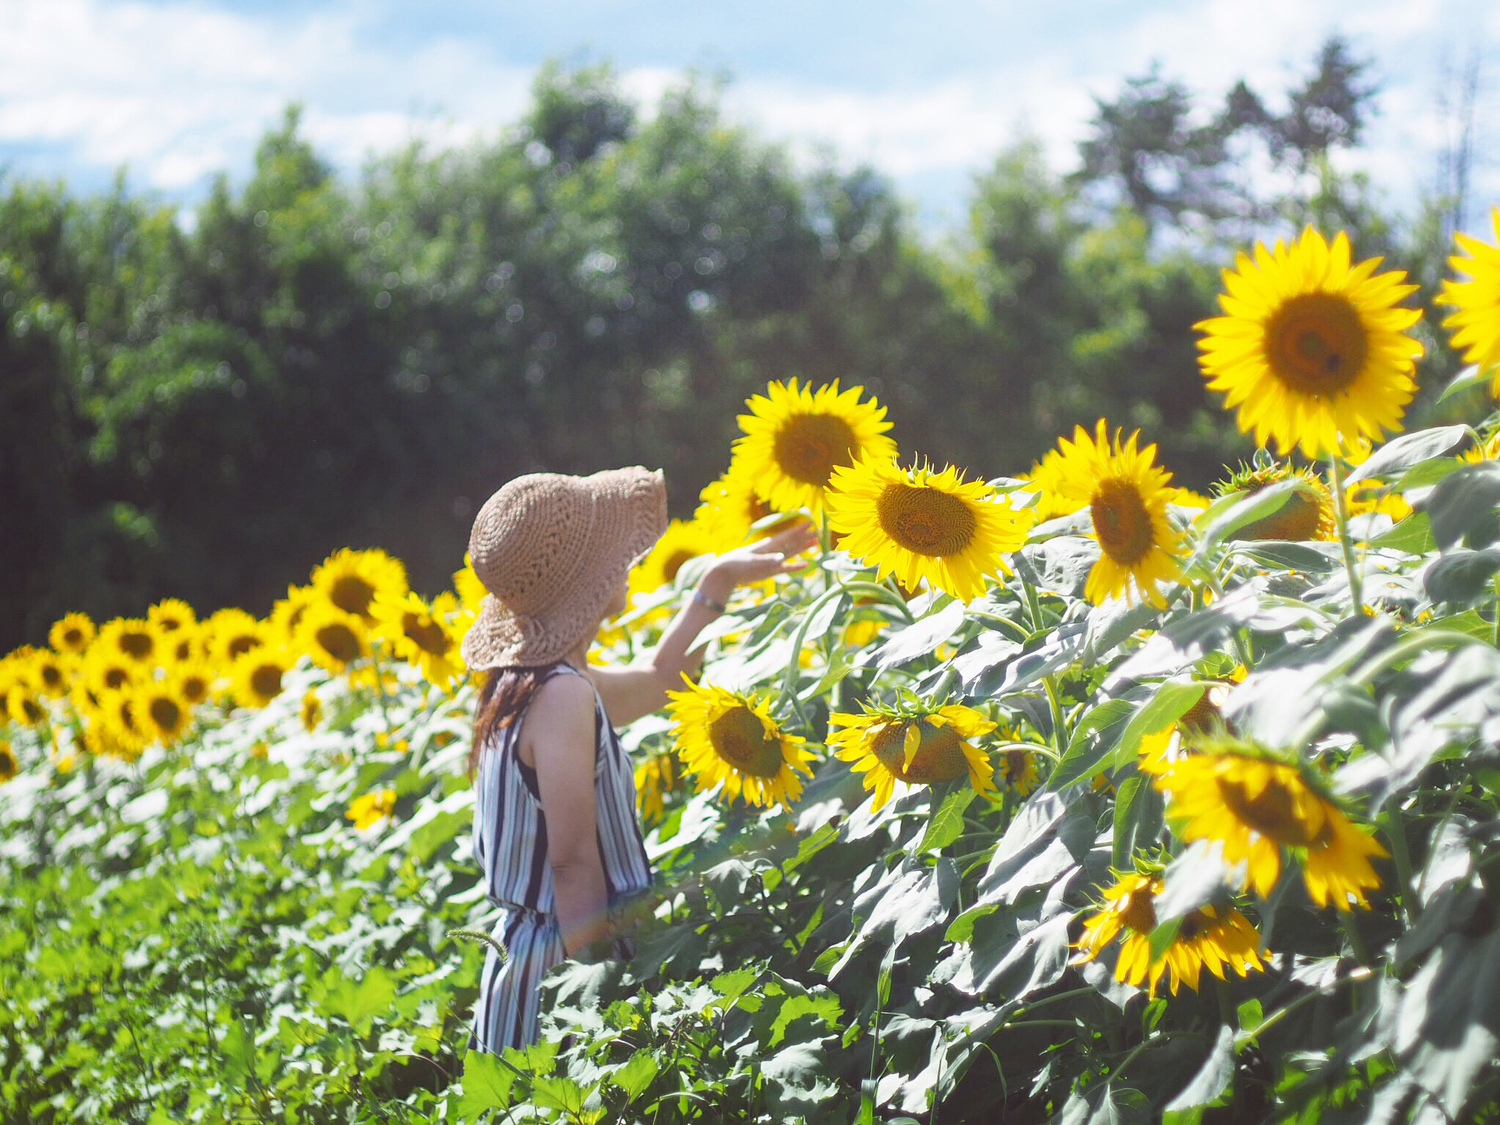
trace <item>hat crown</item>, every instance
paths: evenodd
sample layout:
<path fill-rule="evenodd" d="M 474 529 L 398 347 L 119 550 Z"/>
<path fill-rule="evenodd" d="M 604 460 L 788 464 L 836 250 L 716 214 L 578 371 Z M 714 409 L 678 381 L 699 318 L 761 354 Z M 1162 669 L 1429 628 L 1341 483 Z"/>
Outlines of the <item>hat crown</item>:
<path fill-rule="evenodd" d="M 506 483 L 482 506 L 473 526 L 469 547 L 474 572 L 487 589 L 516 614 L 535 614 L 550 608 L 567 589 L 570 577 L 581 568 L 595 521 L 595 495 L 582 479 L 549 472 L 520 476 Z"/>

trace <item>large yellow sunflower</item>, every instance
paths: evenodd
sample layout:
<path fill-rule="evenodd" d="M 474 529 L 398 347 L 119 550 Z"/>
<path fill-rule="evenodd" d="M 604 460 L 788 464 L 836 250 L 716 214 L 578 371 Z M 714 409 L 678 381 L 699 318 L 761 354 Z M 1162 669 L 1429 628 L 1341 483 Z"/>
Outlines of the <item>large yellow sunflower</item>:
<path fill-rule="evenodd" d="M 694 515 L 694 521 L 703 525 L 711 539 L 716 542 L 721 550 L 741 545 L 750 536 L 753 525 L 773 514 L 774 510 L 757 492 L 754 476 L 746 469 L 743 458 L 735 458 L 726 472 L 704 488 L 700 494 L 700 505 Z M 773 534 L 784 525 L 783 519 L 771 523 L 754 533 L 759 539 Z"/>
<path fill-rule="evenodd" d="M 202 623 L 201 638 L 213 662 L 223 668 L 227 668 L 246 652 L 266 644 L 271 640 L 271 632 L 267 625 L 244 610 L 234 607 L 227 607 L 217 611 Z"/>
<path fill-rule="evenodd" d="M 166 598 L 148 608 L 147 620 L 163 635 L 170 634 L 187 629 L 197 624 L 197 617 L 195 612 L 187 602 L 176 598 Z"/>
<path fill-rule="evenodd" d="M 8 715 L 11 722 L 27 727 L 37 727 L 47 720 L 48 716 L 43 697 L 34 682 L 28 675 L 19 674 L 12 677 L 7 684 L 0 684 L 0 722 Z"/>
<path fill-rule="evenodd" d="M 829 722 L 840 730 L 831 730 L 827 742 L 840 760 L 851 762 L 855 772 L 864 774 L 863 786 L 875 793 L 872 809 L 877 811 L 891 799 L 898 781 L 911 785 L 929 785 L 967 777 L 973 788 L 981 794 L 994 793 L 993 770 L 989 756 L 968 741 L 992 732 L 997 724 L 972 709 L 958 704 L 951 704 L 917 714 L 903 714 L 867 706 L 863 713 L 832 713 Z"/>
<path fill-rule="evenodd" d="M 95 643 L 134 662 L 138 667 L 151 667 L 156 664 L 162 647 L 161 636 L 157 628 L 144 619 L 117 618 L 106 622 L 99 630 Z"/>
<path fill-rule="evenodd" d="M 232 695 L 237 705 L 256 710 L 265 707 L 282 692 L 284 676 L 296 661 L 296 655 L 280 645 L 266 645 L 254 649 L 240 656 L 231 667 Z"/>
<path fill-rule="evenodd" d="M 356 550 L 345 548 L 337 551 L 313 570 L 310 581 L 317 593 L 342 611 L 362 618 L 368 626 L 374 622 L 372 606 L 377 593 L 383 592 L 388 596 L 399 596 L 409 588 L 404 564 L 381 549 Z"/>
<path fill-rule="evenodd" d="M 281 641 L 289 641 L 296 636 L 301 620 L 307 609 L 319 599 L 319 593 L 310 585 L 290 584 L 286 596 L 275 601 L 266 622 Z"/>
<path fill-rule="evenodd" d="M 1088 575 L 1084 594 L 1095 605 L 1124 593 L 1128 600 L 1136 593 L 1158 608 L 1166 605 L 1157 583 L 1176 579 L 1180 573 L 1178 558 L 1182 551 L 1181 539 L 1168 520 L 1167 505 L 1172 501 L 1171 474 L 1154 464 L 1155 445 L 1137 449 L 1138 430 L 1121 444 L 1118 431 L 1111 441 L 1105 420 L 1100 418 L 1093 436 L 1076 426 L 1072 442 L 1065 438 L 1058 440 L 1062 458 L 1056 474 L 1056 488 L 1063 498 L 1082 500 L 1091 510 L 1092 535 L 1100 544 L 1101 556 Z"/>
<path fill-rule="evenodd" d="M 877 567 L 877 580 L 893 573 L 904 586 L 915 589 L 921 580 L 966 602 L 985 593 L 987 578 L 1009 570 L 1002 556 L 1021 547 L 1034 517 L 1030 511 L 1008 508 L 983 481 L 965 482 L 961 473 L 951 466 L 939 472 L 927 467 L 901 468 L 888 459 L 864 457 L 852 465 L 834 468 L 824 499 L 831 530 L 842 535 L 840 546 L 855 558 Z"/>
<path fill-rule="evenodd" d="M 1351 267 L 1349 238 L 1341 231 L 1330 245 L 1310 226 L 1289 248 L 1279 240 L 1272 251 L 1257 243 L 1254 260 L 1240 252 L 1234 270 L 1223 271 L 1222 316 L 1198 321 L 1200 364 L 1212 390 L 1225 392 L 1225 407 L 1237 409 L 1236 424 L 1263 446 L 1273 436 L 1282 454 L 1297 446 L 1309 459 L 1339 451 L 1340 444 L 1400 429 L 1405 406 L 1414 395 L 1413 365 L 1423 346 L 1405 332 L 1420 319 L 1421 310 L 1395 307 L 1418 286 L 1401 284 L 1405 271 L 1374 272 L 1382 259 L 1372 258 Z"/>
<path fill-rule="evenodd" d="M 1457 244 L 1468 256 L 1453 255 L 1448 258 L 1449 268 L 1468 277 L 1467 281 L 1445 280 L 1435 302 L 1455 308 L 1442 321 L 1443 326 L 1452 330 L 1451 343 L 1454 348 L 1463 350 L 1463 361 L 1479 366 L 1481 375 L 1491 374 L 1491 394 L 1500 398 L 1500 247 L 1490 245 L 1459 231 L 1454 237 Z M 1498 242 L 1500 242 L 1500 207 L 1491 207 L 1491 218 Z"/>
<path fill-rule="evenodd" d="M 299 715 L 304 729 L 310 733 L 316 729 L 323 719 L 323 706 L 320 698 L 315 690 L 310 689 L 304 694 L 299 711 Z"/>
<path fill-rule="evenodd" d="M 1181 983 L 1196 991 L 1203 967 L 1222 981 L 1226 964 L 1241 976 L 1264 968 L 1259 936 L 1247 918 L 1237 909 L 1205 906 L 1184 917 L 1176 937 L 1154 961 L 1151 956 L 1149 936 L 1158 923 L 1153 900 L 1162 888 L 1162 879 L 1155 873 L 1122 874 L 1114 885 L 1102 890 L 1104 900 L 1097 912 L 1084 922 L 1084 933 L 1074 947 L 1081 951 L 1074 963 L 1093 961 L 1122 931 L 1125 935 L 1117 956 L 1115 979 L 1136 986 L 1146 983 L 1152 998 L 1163 976 L 1170 971 L 1169 988 L 1175 996 Z"/>
<path fill-rule="evenodd" d="M 345 612 L 327 601 L 309 607 L 299 624 L 295 648 L 310 655 L 313 661 L 330 672 L 337 673 L 344 671 L 354 662 L 370 655 L 367 631 L 362 618 Z"/>
<path fill-rule="evenodd" d="M 1287 480 L 1296 480 L 1294 491 L 1276 512 L 1244 526 L 1231 535 L 1235 540 L 1332 541 L 1337 537 L 1337 527 L 1331 491 L 1318 475 L 1306 468 L 1294 467 L 1287 463 L 1274 463 L 1267 465 L 1243 466 L 1216 487 L 1220 496 L 1238 493 L 1252 495 L 1272 485 Z"/>
<path fill-rule="evenodd" d="M 457 608 L 457 598 L 451 593 L 440 594 L 429 607 L 415 592 L 407 591 L 402 597 L 381 592 L 372 605 L 376 635 L 387 641 L 397 657 L 420 669 L 423 676 L 429 683 L 446 690 L 465 668 L 459 653 L 459 638 L 450 631 L 447 621 Z"/>
<path fill-rule="evenodd" d="M 164 747 L 170 747 L 180 740 L 191 722 L 191 707 L 174 678 L 147 681 L 134 688 L 132 715 L 140 730 L 143 744 L 158 744 Z"/>
<path fill-rule="evenodd" d="M 1021 474 L 1019 478 L 1029 486 L 1026 491 L 1038 494 L 1033 509 L 1039 522 L 1071 514 L 1088 504 L 1086 499 L 1062 493 L 1058 487 L 1062 455 L 1059 450 L 1054 449 L 1049 451 L 1026 473 Z"/>
<path fill-rule="evenodd" d="M 138 758 L 147 745 L 147 730 L 137 716 L 136 690 L 125 690 L 109 693 L 101 699 L 98 715 L 100 728 L 97 752 L 129 761 Z"/>
<path fill-rule="evenodd" d="M 1269 894 L 1280 876 L 1285 848 L 1301 858 L 1304 881 L 1313 902 L 1347 911 L 1353 902 L 1368 908 L 1365 892 L 1381 886 L 1369 859 L 1389 854 L 1375 839 L 1355 826 L 1337 805 L 1315 788 L 1302 768 L 1231 749 L 1242 744 L 1226 741 L 1220 745 L 1204 745 L 1199 752 L 1162 765 L 1153 784 L 1171 796 L 1168 817 L 1182 822 L 1181 835 L 1184 840 L 1219 840 L 1226 863 L 1245 863 L 1244 884 L 1263 897 Z"/>
<path fill-rule="evenodd" d="M 87 614 L 74 612 L 66 615 L 53 624 L 49 632 L 49 643 L 55 651 L 75 656 L 81 656 L 87 651 L 97 632 L 95 624 Z"/>
<path fill-rule="evenodd" d="M 695 685 L 688 681 L 686 690 L 668 692 L 677 750 L 686 770 L 695 775 L 696 791 L 705 791 L 722 781 L 727 800 L 742 796 L 749 805 L 768 806 L 774 801 L 787 808 L 801 796 L 801 781 L 794 771 L 811 776 L 803 738 L 784 733 L 770 715 L 769 702 L 705 684 Z"/>
<path fill-rule="evenodd" d="M 691 559 L 702 555 L 715 553 L 720 546 L 704 523 L 696 519 L 689 521 L 671 520 L 663 534 L 641 562 L 629 572 L 629 591 L 633 595 L 650 593 L 662 586 L 674 581 L 682 565 Z"/>
<path fill-rule="evenodd" d="M 824 490 L 834 469 L 867 455 L 887 461 L 896 457 L 896 444 L 885 434 L 892 424 L 884 420 L 886 411 L 874 399 L 861 403 L 862 385 L 840 392 L 837 380 L 815 392 L 792 379 L 787 384 L 771 381 L 765 395 L 754 395 L 746 402 L 750 412 L 737 417 L 745 436 L 734 442 L 734 458 L 755 482 L 757 491 L 775 511 L 790 512 L 805 506 L 816 516 L 821 510 Z"/>
<path fill-rule="evenodd" d="M 67 693 L 69 682 L 78 665 L 77 658 L 68 657 L 48 649 L 40 649 L 33 653 L 30 663 L 30 676 L 39 692 L 48 698 L 59 699 Z"/>

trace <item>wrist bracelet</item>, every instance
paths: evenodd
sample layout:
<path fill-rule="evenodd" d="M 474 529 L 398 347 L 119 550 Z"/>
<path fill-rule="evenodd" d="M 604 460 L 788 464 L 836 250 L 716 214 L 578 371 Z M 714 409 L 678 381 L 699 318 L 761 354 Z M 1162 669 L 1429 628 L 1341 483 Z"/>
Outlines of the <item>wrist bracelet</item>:
<path fill-rule="evenodd" d="M 727 608 L 726 604 L 715 601 L 704 594 L 701 589 L 695 588 L 693 592 L 693 600 L 701 604 L 717 614 L 721 614 L 725 612 Z"/>

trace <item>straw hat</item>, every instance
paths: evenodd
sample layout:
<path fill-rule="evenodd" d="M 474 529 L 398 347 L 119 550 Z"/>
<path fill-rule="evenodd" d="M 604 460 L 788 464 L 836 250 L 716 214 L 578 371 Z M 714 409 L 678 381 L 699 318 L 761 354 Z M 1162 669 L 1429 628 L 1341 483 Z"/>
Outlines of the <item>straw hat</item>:
<path fill-rule="evenodd" d="M 666 488 L 660 471 L 637 466 L 600 472 L 583 477 L 549 473 L 525 474 L 506 483 L 485 502 L 475 519 L 469 545 L 474 572 L 488 591 L 475 621 L 462 640 L 461 654 L 471 669 L 549 664 L 559 659 L 594 630 L 635 559 L 650 549 L 667 527 Z"/>

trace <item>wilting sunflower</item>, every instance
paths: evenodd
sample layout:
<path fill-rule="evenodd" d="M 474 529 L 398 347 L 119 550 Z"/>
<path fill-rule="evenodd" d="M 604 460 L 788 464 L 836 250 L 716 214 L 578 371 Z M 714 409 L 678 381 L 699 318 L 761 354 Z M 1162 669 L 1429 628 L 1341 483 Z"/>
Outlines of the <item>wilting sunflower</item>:
<path fill-rule="evenodd" d="M 1382 259 L 1372 258 L 1351 267 L 1348 236 L 1340 231 L 1331 245 L 1310 226 L 1289 248 L 1278 239 L 1272 251 L 1257 243 L 1254 260 L 1240 252 L 1234 271 L 1224 270 L 1223 315 L 1198 322 L 1200 363 L 1211 389 L 1225 393 L 1225 408 L 1237 408 L 1236 424 L 1263 446 L 1274 436 L 1281 454 L 1297 446 L 1311 460 L 1364 436 L 1378 441 L 1386 431 L 1400 430 L 1405 406 L 1415 394 L 1414 362 L 1423 352 L 1422 344 L 1405 333 L 1420 319 L 1421 311 L 1395 305 L 1419 287 L 1403 284 L 1404 270 L 1374 274 Z"/>
<path fill-rule="evenodd" d="M 49 643 L 55 651 L 75 656 L 81 656 L 87 651 L 97 632 L 96 626 L 90 617 L 86 614 L 74 612 L 66 615 L 53 624 L 49 632 Z"/>
<path fill-rule="evenodd" d="M 649 824 L 659 821 L 665 813 L 665 796 L 678 788 L 682 779 L 676 757 L 671 751 L 652 753 L 641 760 L 635 767 L 634 774 L 638 809 L 643 821 Z"/>
<path fill-rule="evenodd" d="M 400 596 L 380 593 L 371 607 L 375 621 L 374 634 L 387 642 L 397 657 L 420 669 L 424 680 L 447 691 L 456 676 L 465 670 L 459 651 L 459 642 L 446 623 L 457 607 L 457 598 L 451 593 L 439 594 L 430 606 L 413 591 Z"/>
<path fill-rule="evenodd" d="M 1175 996 L 1181 983 L 1196 991 L 1203 967 L 1222 981 L 1226 964 L 1241 976 L 1264 968 L 1259 936 L 1247 918 L 1235 908 L 1202 907 L 1185 916 L 1171 944 L 1153 961 L 1151 956 L 1149 936 L 1158 923 L 1153 900 L 1163 887 L 1158 873 L 1120 874 L 1115 885 L 1102 889 L 1103 904 L 1084 924 L 1084 933 L 1074 947 L 1081 951 L 1074 963 L 1093 961 L 1122 931 L 1125 935 L 1116 958 L 1115 979 L 1138 987 L 1145 983 L 1152 998 L 1161 980 L 1170 970 L 1169 989 Z"/>
<path fill-rule="evenodd" d="M 299 626 L 296 648 L 310 655 L 314 662 L 332 673 L 343 672 L 352 663 L 369 655 L 370 651 L 366 628 L 363 619 L 345 612 L 328 602 L 323 602 L 308 608 Z"/>
<path fill-rule="evenodd" d="M 1455 349 L 1463 349 L 1463 361 L 1479 366 L 1481 374 L 1491 374 L 1491 394 L 1500 398 L 1500 249 L 1461 232 L 1454 235 L 1457 244 L 1469 256 L 1453 255 L 1448 258 L 1449 268 L 1468 277 L 1467 281 L 1445 280 L 1435 302 L 1455 308 L 1442 321 L 1443 326 L 1452 330 L 1451 343 Z M 1492 207 L 1491 220 L 1500 243 L 1500 207 Z"/>
<path fill-rule="evenodd" d="M 106 622 L 100 629 L 94 643 L 113 653 L 126 657 L 140 667 L 152 667 L 157 663 L 161 646 L 160 635 L 157 629 L 144 619 L 118 618 Z"/>
<path fill-rule="evenodd" d="M 171 678 L 144 682 L 134 689 L 132 717 L 139 727 L 143 744 L 158 744 L 164 747 L 170 747 L 180 740 L 191 722 L 191 706 L 182 694 L 179 685 Z"/>
<path fill-rule="evenodd" d="M 197 624 L 197 615 L 189 604 L 181 599 L 167 598 L 156 603 L 148 609 L 147 618 L 162 636 L 187 629 Z"/>
<path fill-rule="evenodd" d="M 835 467 L 852 464 L 865 455 L 884 460 L 894 459 L 898 448 L 886 434 L 892 424 L 884 420 L 886 411 L 874 399 L 861 403 L 862 385 L 840 392 L 837 380 L 815 392 L 792 379 L 787 384 L 771 381 L 765 395 L 753 395 L 747 402 L 750 413 L 737 416 L 745 435 L 734 442 L 734 458 L 755 482 L 757 491 L 776 512 L 791 512 L 806 506 L 815 516 L 821 511 L 824 490 Z"/>
<path fill-rule="evenodd" d="M 1170 473 L 1154 464 L 1155 445 L 1137 448 L 1138 430 L 1121 444 L 1118 431 L 1111 441 L 1105 420 L 1100 418 L 1093 436 L 1076 426 L 1072 442 L 1065 438 L 1058 440 L 1062 457 L 1055 483 L 1062 496 L 1082 500 L 1090 509 L 1093 536 L 1100 544 L 1101 556 L 1089 573 L 1084 594 L 1095 605 L 1124 593 L 1128 600 L 1136 591 L 1146 601 L 1162 609 L 1166 605 L 1157 583 L 1178 578 L 1181 541 L 1168 519 L 1166 508 L 1171 499 Z"/>
<path fill-rule="evenodd" d="M 303 697 L 300 708 L 300 719 L 305 730 L 311 733 L 321 723 L 323 716 L 323 708 L 320 698 L 315 690 L 309 689 Z"/>
<path fill-rule="evenodd" d="M 700 505 L 694 515 L 694 522 L 700 523 L 721 550 L 738 546 L 751 536 L 753 525 L 773 514 L 775 510 L 757 493 L 754 476 L 746 470 L 743 458 L 735 458 L 725 473 L 705 487 L 700 494 Z M 763 539 L 781 529 L 785 520 L 772 521 L 752 534 Z"/>
<path fill-rule="evenodd" d="M 392 815 L 395 802 L 395 794 L 393 790 L 386 788 L 361 795 L 353 800 L 345 814 L 347 819 L 353 820 L 355 829 L 363 831 Z"/>
<path fill-rule="evenodd" d="M 1013 509 L 996 499 L 994 491 L 981 481 L 965 482 L 962 473 L 950 466 L 939 472 L 927 467 L 901 468 L 888 459 L 864 457 L 852 465 L 835 467 L 824 497 L 830 529 L 843 536 L 840 546 L 855 558 L 877 567 L 877 581 L 893 573 L 904 586 L 916 588 L 921 580 L 966 602 L 985 593 L 987 578 L 1009 570 L 1002 555 L 1019 549 L 1034 518 L 1030 511 Z"/>
<path fill-rule="evenodd" d="M 830 723 L 843 729 L 830 732 L 827 741 L 838 759 L 852 763 L 853 771 L 864 774 L 863 785 L 875 793 L 872 809 L 878 811 L 891 799 L 898 781 L 912 785 L 930 784 L 952 781 L 966 776 L 974 789 L 982 794 L 994 793 L 993 770 L 989 757 L 968 741 L 990 733 L 997 725 L 972 709 L 955 703 L 913 714 L 866 705 L 863 713 L 832 713 Z"/>
<path fill-rule="evenodd" d="M 723 781 L 725 797 L 731 802 L 741 795 L 748 805 L 768 806 L 774 801 L 786 808 L 801 795 L 801 781 L 794 771 L 811 776 L 810 757 L 804 748 L 804 739 L 783 732 L 770 715 L 769 702 L 716 687 L 688 682 L 685 690 L 668 692 L 677 750 L 685 769 L 695 776 L 696 791 L 702 792 Z"/>
<path fill-rule="evenodd" d="M 280 646 L 266 645 L 249 651 L 237 659 L 230 669 L 233 699 L 240 706 L 253 709 L 264 708 L 282 692 L 285 673 L 296 663 L 296 656 L 289 650 Z"/>
<path fill-rule="evenodd" d="M 716 552 L 720 547 L 703 522 L 696 520 L 687 521 L 671 520 L 665 531 L 645 557 L 629 573 L 629 589 L 631 594 L 646 594 L 674 581 L 682 565 L 695 557 Z"/>
<path fill-rule="evenodd" d="M 1253 495 L 1270 486 L 1288 480 L 1295 481 L 1294 490 L 1278 510 L 1237 530 L 1230 538 L 1237 540 L 1333 541 L 1338 534 L 1332 494 L 1320 477 L 1310 470 L 1285 463 L 1269 463 L 1252 466 L 1243 465 L 1226 480 L 1218 483 L 1215 488 L 1219 496 L 1241 493 Z"/>
<path fill-rule="evenodd" d="M 17 760 L 9 741 L 0 740 L 0 783 L 7 782 L 15 777 L 19 769 Z"/>
<path fill-rule="evenodd" d="M 271 639 L 271 633 L 266 624 L 242 609 L 229 607 L 216 612 L 203 622 L 203 640 L 214 663 L 226 668 L 247 652 L 267 644 Z"/>
<path fill-rule="evenodd" d="M 1269 894 L 1280 876 L 1285 848 L 1301 859 L 1304 880 L 1310 897 L 1319 905 L 1349 911 L 1351 901 L 1368 908 L 1365 892 L 1381 886 L 1369 859 L 1389 854 L 1376 840 L 1355 826 L 1333 801 L 1319 792 L 1302 768 L 1251 753 L 1249 744 L 1226 738 L 1200 747 L 1201 751 L 1168 764 L 1155 779 L 1154 785 L 1172 796 L 1166 815 L 1184 822 L 1181 833 L 1183 840 L 1219 840 L 1227 864 L 1245 863 L 1244 884 L 1263 897 Z"/>
<path fill-rule="evenodd" d="M 1035 754 L 1028 750 L 1012 747 L 999 752 L 996 775 L 1002 784 L 1020 797 L 1026 797 L 1035 790 L 1040 780 Z M 1016 737 L 1012 731 L 1001 736 L 1013 741 Z"/>
<path fill-rule="evenodd" d="M 403 564 L 381 549 L 354 550 L 345 548 L 336 552 L 313 570 L 310 582 L 319 595 L 344 612 L 362 618 L 368 626 L 374 622 L 372 608 L 377 592 L 396 597 L 403 594 L 408 587 L 406 572 Z"/>

